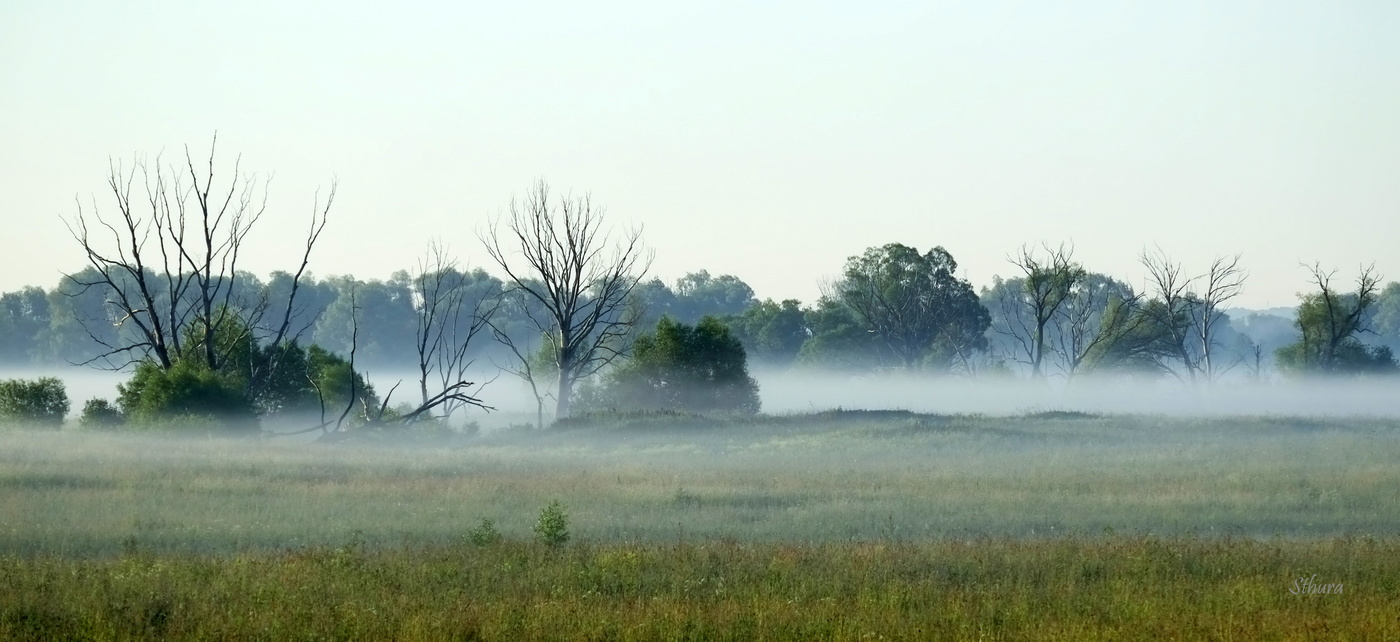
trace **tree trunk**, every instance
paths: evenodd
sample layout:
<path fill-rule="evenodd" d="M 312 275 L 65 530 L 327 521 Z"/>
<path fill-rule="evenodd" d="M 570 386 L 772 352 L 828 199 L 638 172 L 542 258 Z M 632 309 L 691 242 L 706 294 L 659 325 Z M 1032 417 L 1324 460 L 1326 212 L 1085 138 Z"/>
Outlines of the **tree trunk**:
<path fill-rule="evenodd" d="M 556 421 L 569 417 L 573 380 L 567 368 L 560 368 L 558 384 L 558 394 L 556 410 Z"/>

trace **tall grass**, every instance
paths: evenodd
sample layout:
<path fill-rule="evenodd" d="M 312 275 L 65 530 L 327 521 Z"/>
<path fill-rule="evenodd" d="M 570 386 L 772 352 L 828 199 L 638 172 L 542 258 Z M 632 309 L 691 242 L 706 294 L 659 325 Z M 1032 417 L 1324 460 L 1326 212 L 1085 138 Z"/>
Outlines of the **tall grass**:
<path fill-rule="evenodd" d="M 356 546 L 222 556 L 157 556 L 139 553 L 110 559 L 0 557 L 0 638 L 11 640 L 99 639 L 592 640 L 750 640 L 988 639 L 992 640 L 1343 639 L 1396 639 L 1400 634 L 1400 540 L 1343 537 L 1313 541 L 1180 538 L 1101 538 L 987 539 L 909 543 L 748 544 L 730 541 L 549 547 L 523 542 L 378 550 Z M 1313 595 L 1292 593 L 1296 577 L 1313 577 L 1343 586 L 1341 594 Z"/>
<path fill-rule="evenodd" d="M 356 537 L 373 546 L 415 546 L 454 541 L 482 519 L 491 519 L 506 537 L 528 539 L 541 507 L 556 499 L 570 507 L 570 529 L 577 540 L 599 542 L 667 542 L 684 539 L 796 542 L 1124 534 L 1273 537 L 1400 534 L 1400 504 L 1392 500 L 1400 481 L 1400 424 L 1392 420 L 1318 420 L 1266 418 L 1195 420 L 1146 417 L 1045 416 L 1001 418 L 830 413 L 703 425 L 614 427 L 585 426 L 565 431 L 485 437 L 446 446 L 338 445 L 223 439 L 171 439 L 64 433 L 0 433 L 0 553 L 108 556 L 127 550 L 206 553 L 340 545 Z"/>

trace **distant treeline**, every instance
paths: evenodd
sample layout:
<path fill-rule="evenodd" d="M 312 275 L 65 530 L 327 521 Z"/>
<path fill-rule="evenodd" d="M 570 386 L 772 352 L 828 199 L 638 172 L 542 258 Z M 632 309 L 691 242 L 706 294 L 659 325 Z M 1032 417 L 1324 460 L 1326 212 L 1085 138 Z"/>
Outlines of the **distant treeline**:
<path fill-rule="evenodd" d="M 1016 310 L 1025 309 L 1026 278 L 997 279 L 974 296 L 980 311 L 968 312 L 971 326 L 984 328 L 965 350 L 936 339 L 905 355 L 851 303 L 852 293 L 833 288 L 813 303 L 756 298 L 752 289 L 738 277 L 700 270 L 669 284 L 655 277 L 638 284 L 633 293 L 633 309 L 639 316 L 638 328 L 650 329 L 663 315 L 691 325 L 707 315 L 721 319 L 742 342 L 753 365 L 769 368 L 812 367 L 861 372 L 898 368 L 947 373 L 1025 375 L 1032 371 L 1025 332 L 1017 326 Z M 316 344 L 334 353 L 348 354 L 356 331 L 357 362 L 371 368 L 409 369 L 416 366 L 415 335 L 422 300 L 414 295 L 414 277 L 405 269 L 384 280 L 361 280 L 352 276 L 302 277 L 290 319 L 302 345 Z M 0 366 L 28 367 L 90 362 L 104 345 L 120 345 L 123 324 L 106 301 L 108 290 L 77 285 L 95 279 L 91 268 L 63 278 L 54 288 L 27 287 L 0 295 Z M 1166 376 L 1174 367 L 1148 349 L 1137 362 L 1118 362 L 1101 353 L 1096 363 L 1087 347 L 1075 352 L 1075 317 L 1101 324 L 1126 297 L 1138 297 L 1127 284 L 1100 273 L 1084 272 L 1044 328 L 1042 374 L 1053 376 L 1113 367 L 1145 376 Z M 1267 378 L 1276 368 L 1276 352 L 1301 340 L 1296 309 L 1260 311 L 1228 310 L 1221 314 L 1213 334 L 1219 373 Z M 1400 349 L 1400 283 L 1392 282 L 1379 290 L 1354 338 L 1364 345 Z M 265 305 L 267 318 L 281 318 L 293 275 L 278 271 L 266 279 L 241 271 L 232 281 L 232 300 Z M 539 330 L 519 307 L 503 306 L 491 317 L 494 326 L 520 344 L 537 343 Z M 505 291 L 505 282 L 478 268 L 460 273 L 470 297 L 486 302 Z M 501 343 L 484 336 L 470 345 L 471 357 L 485 369 L 512 359 Z M 352 323 L 351 291 L 358 311 L 357 324 Z M 1137 310 L 1156 300 L 1138 298 Z"/>

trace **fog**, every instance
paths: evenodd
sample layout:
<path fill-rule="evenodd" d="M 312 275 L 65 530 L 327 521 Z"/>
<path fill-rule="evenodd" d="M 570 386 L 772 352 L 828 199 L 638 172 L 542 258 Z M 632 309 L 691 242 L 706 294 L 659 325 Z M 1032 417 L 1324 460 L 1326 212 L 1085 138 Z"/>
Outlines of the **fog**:
<path fill-rule="evenodd" d="M 1082 377 L 1068 382 L 1056 376 L 1043 381 L 907 375 L 895 373 L 857 375 L 807 370 L 757 370 L 752 373 L 759 383 L 764 413 L 793 414 L 836 409 L 893 409 L 942 414 L 1014 415 L 1052 410 L 1120 414 L 1164 414 L 1176 416 L 1248 416 L 1263 415 L 1400 417 L 1400 378 L 1346 378 L 1267 381 L 1260 383 L 1238 381 L 1194 386 L 1172 379 L 1094 378 Z M 469 409 L 466 416 L 489 427 L 533 418 L 535 403 L 522 381 L 493 371 L 479 371 L 469 378 L 480 383 L 474 390 L 494 412 Z M 115 400 L 117 385 L 130 375 L 79 367 L 0 370 L 0 379 L 54 376 L 64 380 L 75 416 L 86 400 L 97 396 Z M 369 379 L 382 396 L 397 384 L 392 403 L 415 402 L 418 394 L 415 376 L 409 372 L 368 372 Z M 554 405 L 547 399 L 546 412 Z"/>
<path fill-rule="evenodd" d="M 1055 377 L 1045 381 L 1014 380 L 980 380 L 952 377 L 924 377 L 890 374 L 857 376 L 806 372 L 756 372 L 766 413 L 793 413 L 834 408 L 857 409 L 901 409 L 930 413 L 1003 415 L 1052 410 L 1104 413 L 1140 413 L 1190 416 L 1277 415 L 1400 417 L 1400 379 L 1318 379 L 1256 383 L 1237 382 L 1192 386 L 1173 380 L 1146 381 L 1121 378 L 1080 378 L 1070 382 Z"/>

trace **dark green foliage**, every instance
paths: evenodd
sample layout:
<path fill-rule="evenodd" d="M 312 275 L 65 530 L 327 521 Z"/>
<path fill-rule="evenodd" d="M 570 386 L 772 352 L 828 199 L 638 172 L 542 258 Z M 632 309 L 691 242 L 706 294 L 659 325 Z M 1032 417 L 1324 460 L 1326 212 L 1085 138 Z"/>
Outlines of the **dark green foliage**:
<path fill-rule="evenodd" d="M 862 255 L 848 258 L 841 280 L 833 286 L 833 297 L 852 311 L 864 330 L 876 335 L 903 368 L 912 370 L 928 357 L 936 344 L 940 345 L 934 354 L 941 367 L 987 349 L 985 333 L 990 324 L 990 316 L 969 282 L 956 276 L 957 263 L 943 247 L 935 247 L 922 254 L 912 247 L 893 243 L 867 249 Z"/>
<path fill-rule="evenodd" d="M 131 380 L 118 386 L 118 405 L 131 422 L 138 424 L 174 425 L 189 419 L 198 419 L 201 426 L 207 421 L 224 428 L 248 428 L 256 426 L 257 414 L 253 404 L 245 394 L 245 382 L 239 377 L 211 370 L 198 359 L 185 359 L 176 362 L 169 370 L 162 369 L 153 361 L 141 362 Z"/>
<path fill-rule="evenodd" d="M 876 334 L 868 330 L 851 309 L 832 297 L 822 297 L 815 308 L 805 311 L 806 323 L 812 333 L 810 339 L 804 342 L 798 352 L 797 361 L 804 365 L 826 368 L 861 371 L 875 369 L 890 362 L 894 357 Z"/>
<path fill-rule="evenodd" d="M 119 427 L 124 424 L 125 419 L 120 410 L 106 399 L 100 398 L 92 398 L 85 403 L 79 420 L 80 426 L 89 429 L 110 429 Z"/>
<path fill-rule="evenodd" d="M 788 299 L 779 303 L 768 299 L 751 306 L 738 315 L 727 317 L 726 322 L 744 346 L 749 357 L 755 362 L 778 366 L 790 365 L 795 361 L 803 345 L 810 336 L 805 315 L 798 300 Z"/>
<path fill-rule="evenodd" d="M 0 421 L 55 428 L 60 428 L 70 407 L 70 403 L 63 382 L 55 377 L 45 377 L 35 380 L 16 379 L 0 381 Z"/>
<path fill-rule="evenodd" d="M 654 333 L 644 335 L 637 340 L 631 360 L 610 374 L 594 405 L 601 408 L 678 410 L 705 413 L 719 412 L 756 413 L 759 409 L 758 385 L 748 374 L 744 348 L 723 323 L 714 317 L 706 317 L 693 327 L 667 318 L 659 320 Z"/>
<path fill-rule="evenodd" d="M 1358 298 L 1357 293 L 1339 294 L 1324 289 L 1324 292 L 1305 295 L 1298 309 L 1295 324 L 1301 335 L 1298 341 L 1275 350 L 1276 363 L 1282 372 L 1294 374 L 1377 374 L 1394 373 L 1398 368 L 1389 346 L 1366 346 L 1358 337 L 1366 328 L 1366 312 L 1375 302 L 1374 294 Z"/>

